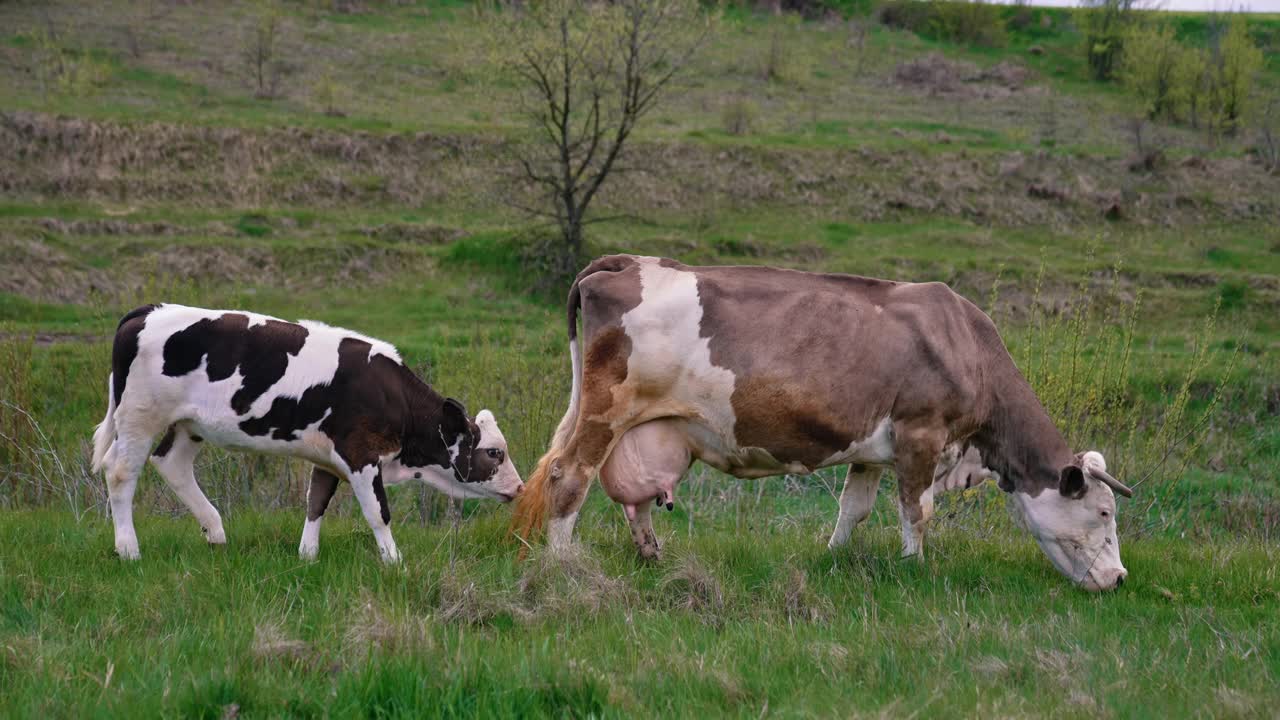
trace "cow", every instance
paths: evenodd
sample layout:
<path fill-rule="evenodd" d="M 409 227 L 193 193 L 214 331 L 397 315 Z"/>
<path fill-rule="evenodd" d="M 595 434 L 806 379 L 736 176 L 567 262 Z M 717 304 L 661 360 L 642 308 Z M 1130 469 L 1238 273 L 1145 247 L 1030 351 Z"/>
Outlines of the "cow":
<path fill-rule="evenodd" d="M 591 478 L 600 473 L 607 492 L 624 506 L 640 555 L 653 558 L 659 552 L 649 513 L 652 502 L 670 502 L 674 487 L 694 459 L 737 477 L 758 478 L 848 464 L 832 546 L 846 543 L 853 527 L 871 512 L 882 467 L 896 470 L 903 556 L 921 555 L 934 491 L 993 476 L 1055 568 L 1090 592 L 1118 587 L 1126 578 L 1116 534 L 1116 493 L 1129 497 L 1133 491 L 1110 475 L 1100 452 L 1074 453 L 1014 363 L 989 316 L 942 283 L 910 283 L 764 267 L 727 266 L 695 267 L 662 258 L 619 255 L 596 259 L 577 276 L 569 292 L 567 313 L 572 386 L 569 405 L 513 514 L 513 529 L 526 538 L 545 529 L 552 548 L 567 547 Z"/>
<path fill-rule="evenodd" d="M 394 347 L 385 342 L 313 321 L 288 322 L 252 312 L 201 309 L 172 304 L 140 306 L 122 317 L 115 335 L 105 417 L 93 434 L 93 470 L 105 472 L 117 552 L 125 560 L 141 557 L 132 519 L 132 502 L 138 476 L 148 459 L 197 520 L 211 545 L 227 542 L 220 515 L 199 488 L 192 467 L 203 442 L 231 449 L 298 457 L 313 464 L 307 496 L 308 510 L 298 554 L 309 561 L 318 555 L 320 521 L 341 479 L 349 482 L 385 562 L 398 563 L 401 557 L 390 531 L 390 512 L 384 487 L 417 479 L 453 497 L 491 498 L 509 502 L 523 491 L 523 483 L 509 456 L 505 439 L 490 410 L 482 410 L 473 420 L 459 401 L 441 396 L 407 367 Z"/>

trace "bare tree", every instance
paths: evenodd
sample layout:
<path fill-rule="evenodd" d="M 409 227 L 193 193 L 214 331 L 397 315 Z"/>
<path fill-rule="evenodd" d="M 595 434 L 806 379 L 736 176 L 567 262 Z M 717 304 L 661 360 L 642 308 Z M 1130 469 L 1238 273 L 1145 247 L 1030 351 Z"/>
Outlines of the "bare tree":
<path fill-rule="evenodd" d="M 616 0 L 607 3 L 588 0 L 542 0 L 525 4 L 510 3 L 491 8 L 491 45 L 505 71 L 518 82 L 520 112 L 528 119 L 533 135 L 515 149 L 521 179 L 537 189 L 541 200 L 519 206 L 534 215 L 553 219 L 560 228 L 565 259 L 573 268 L 581 255 L 587 212 L 604 182 L 618 166 L 619 158 L 641 119 L 648 114 L 707 38 L 712 24 L 696 0 Z"/>

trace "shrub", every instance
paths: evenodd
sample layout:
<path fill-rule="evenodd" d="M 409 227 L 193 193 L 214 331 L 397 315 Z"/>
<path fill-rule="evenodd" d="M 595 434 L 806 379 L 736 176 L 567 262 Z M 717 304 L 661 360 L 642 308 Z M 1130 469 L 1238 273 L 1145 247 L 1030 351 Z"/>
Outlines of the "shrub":
<path fill-rule="evenodd" d="M 941 2 L 933 2 L 921 0 L 891 0 L 880 7 L 879 19 L 881 23 L 889 27 L 908 30 L 925 37 L 964 44 L 991 47 L 1002 46 L 1008 40 L 1000 7 L 978 0 L 953 0 Z"/>
<path fill-rule="evenodd" d="M 1230 22 L 1225 33 L 1220 34 L 1210 51 L 1209 66 L 1209 108 L 1213 130 L 1232 135 L 1240 128 L 1250 108 L 1251 94 L 1255 77 L 1262 67 L 1263 61 L 1262 51 L 1254 44 L 1248 33 L 1247 20 L 1241 15 L 1237 15 Z"/>
<path fill-rule="evenodd" d="M 1113 78 L 1122 56 L 1125 36 L 1135 19 L 1139 4 L 1138 0 L 1083 0 L 1077 16 L 1077 26 L 1081 28 L 1090 75 L 1094 80 L 1105 81 Z"/>
<path fill-rule="evenodd" d="M 940 39 L 963 44 L 986 47 L 1000 47 L 1006 44 L 1007 38 L 1000 7 L 978 0 L 962 0 L 957 2 L 943 2 L 931 3 L 932 16 L 930 20 L 932 35 Z"/>
<path fill-rule="evenodd" d="M 1122 57 L 1116 75 L 1123 85 L 1139 98 L 1144 116 L 1153 119 L 1177 119 L 1187 103 L 1188 85 L 1197 81 L 1194 65 L 1184 60 L 1184 56 L 1195 52 L 1186 48 L 1176 39 L 1173 26 L 1163 23 L 1153 24 L 1136 24 L 1129 29 L 1124 38 L 1125 53 Z"/>
<path fill-rule="evenodd" d="M 757 122 L 758 110 L 755 104 L 748 99 L 741 97 L 735 97 L 724 104 L 721 113 L 721 121 L 723 130 L 731 135 L 740 136 L 749 134 Z"/>

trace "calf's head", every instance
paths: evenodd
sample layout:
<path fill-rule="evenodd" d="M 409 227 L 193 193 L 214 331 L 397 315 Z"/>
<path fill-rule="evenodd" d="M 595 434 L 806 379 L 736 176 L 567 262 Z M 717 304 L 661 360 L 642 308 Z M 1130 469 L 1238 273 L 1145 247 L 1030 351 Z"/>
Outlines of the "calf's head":
<path fill-rule="evenodd" d="M 388 473 L 399 481 L 418 479 L 453 497 L 497 499 L 507 503 L 523 492 L 523 482 L 510 458 L 506 441 L 491 411 L 483 409 L 472 421 L 462 404 L 451 398 L 445 401 L 440 412 L 438 429 L 432 423 L 426 437 L 417 438 L 411 450 L 409 442 L 399 457 L 396 472 Z"/>
<path fill-rule="evenodd" d="M 1123 583 L 1128 574 L 1121 561 L 1116 526 L 1116 502 L 1113 490 L 1129 498 L 1133 491 L 1107 473 L 1105 460 L 1099 452 L 1091 451 L 1077 455 L 1074 462 L 1061 469 L 1057 487 L 1044 489 L 1035 496 L 1019 490 L 1013 492 L 1016 507 L 1028 529 L 1057 569 L 1080 586 L 1091 591 L 1111 590 Z"/>

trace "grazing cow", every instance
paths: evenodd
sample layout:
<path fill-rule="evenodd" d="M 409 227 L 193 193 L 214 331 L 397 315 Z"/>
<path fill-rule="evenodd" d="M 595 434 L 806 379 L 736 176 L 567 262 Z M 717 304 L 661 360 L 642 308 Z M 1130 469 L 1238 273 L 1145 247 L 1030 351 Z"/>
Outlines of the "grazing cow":
<path fill-rule="evenodd" d="M 514 527 L 526 535 L 547 526 L 552 547 L 568 545 L 590 478 L 600 471 L 608 493 L 624 505 L 640 553 L 652 557 L 658 550 L 649 515 L 651 502 L 670 503 L 675 485 L 694 458 L 737 477 L 761 477 L 849 464 L 831 546 L 846 542 L 853 526 L 868 515 L 877 492 L 880 467 L 896 468 L 904 555 L 920 554 L 935 491 L 993 476 L 1012 499 L 1041 547 L 1060 572 L 1091 591 L 1116 587 L 1126 578 L 1116 535 L 1114 490 L 1129 497 L 1131 490 L 1110 476 L 1100 453 L 1073 454 L 1012 360 L 989 317 L 941 283 L 916 284 L 761 267 L 692 267 L 656 257 L 611 256 L 594 261 L 577 277 L 570 291 L 567 311 L 573 383 L 569 407 L 515 512 Z M 578 314 L 582 315 L 582 347 L 577 338 Z"/>
<path fill-rule="evenodd" d="M 304 560 L 317 555 L 320 521 L 340 479 L 349 481 L 386 562 L 397 562 L 400 556 L 390 531 L 390 514 L 384 487 L 418 479 L 452 496 L 511 500 L 524 489 L 492 413 L 484 409 L 472 420 L 458 401 L 440 396 L 405 365 L 394 347 L 387 343 L 312 321 L 292 323 L 249 312 L 208 310 L 168 304 L 139 307 L 121 319 L 114 341 L 106 417 L 94 432 L 93 470 L 105 469 L 118 555 L 130 560 L 140 556 L 132 519 L 132 501 L 138 476 L 149 455 L 161 476 L 194 514 L 211 544 L 226 543 L 221 517 L 197 485 L 192 466 L 203 441 L 229 448 L 299 457 L 314 464 L 308 492 L 308 511 L 299 551 Z M 153 439 L 164 433 L 154 452 Z"/>

